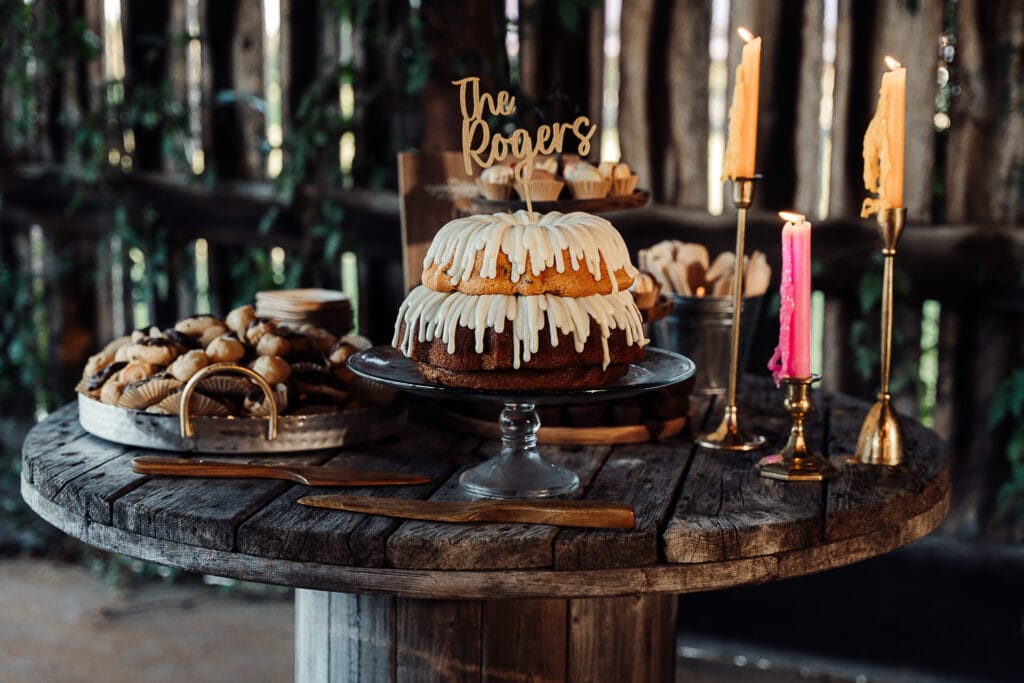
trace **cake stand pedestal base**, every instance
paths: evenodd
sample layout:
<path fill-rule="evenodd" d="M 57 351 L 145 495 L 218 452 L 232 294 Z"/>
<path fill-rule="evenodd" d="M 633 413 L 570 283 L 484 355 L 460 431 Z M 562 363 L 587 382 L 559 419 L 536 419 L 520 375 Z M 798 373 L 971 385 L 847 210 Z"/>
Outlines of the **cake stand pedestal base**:
<path fill-rule="evenodd" d="M 460 483 L 467 491 L 480 496 L 503 498 L 539 498 L 556 496 L 574 491 L 580 486 L 578 474 L 544 459 L 537 448 L 537 432 L 541 424 L 533 403 L 506 403 L 499 417 L 499 426 L 501 430 L 502 448 L 498 455 L 464 472 L 460 477 Z"/>

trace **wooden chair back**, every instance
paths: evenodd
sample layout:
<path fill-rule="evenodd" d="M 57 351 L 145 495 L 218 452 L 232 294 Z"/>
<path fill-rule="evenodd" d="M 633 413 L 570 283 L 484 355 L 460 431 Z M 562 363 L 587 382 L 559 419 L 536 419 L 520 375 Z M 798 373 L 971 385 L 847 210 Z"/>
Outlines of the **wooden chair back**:
<path fill-rule="evenodd" d="M 402 232 L 404 288 L 407 293 L 421 281 L 422 263 L 431 240 L 440 228 L 451 219 L 468 212 L 475 189 L 476 168 L 472 176 L 466 174 L 461 153 L 452 151 L 439 152 L 403 152 L 398 155 L 400 214 Z"/>

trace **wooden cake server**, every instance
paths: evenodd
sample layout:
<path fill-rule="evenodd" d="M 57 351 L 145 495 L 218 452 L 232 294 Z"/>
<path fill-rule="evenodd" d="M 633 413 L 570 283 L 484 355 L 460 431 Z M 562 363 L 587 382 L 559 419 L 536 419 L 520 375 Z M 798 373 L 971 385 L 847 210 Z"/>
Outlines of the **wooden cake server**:
<path fill-rule="evenodd" d="M 634 509 L 623 503 L 600 501 L 552 499 L 548 500 L 518 499 L 471 501 L 432 501 L 345 495 L 309 495 L 297 501 L 305 505 L 402 518 L 450 522 L 486 522 L 529 523 L 573 527 L 610 528 L 634 528 Z"/>
<path fill-rule="evenodd" d="M 430 478 L 422 475 L 354 469 L 328 466 L 270 465 L 160 456 L 140 456 L 133 459 L 132 470 L 139 474 L 224 478 L 267 478 L 288 480 L 312 486 L 360 486 L 421 484 L 429 482 Z"/>

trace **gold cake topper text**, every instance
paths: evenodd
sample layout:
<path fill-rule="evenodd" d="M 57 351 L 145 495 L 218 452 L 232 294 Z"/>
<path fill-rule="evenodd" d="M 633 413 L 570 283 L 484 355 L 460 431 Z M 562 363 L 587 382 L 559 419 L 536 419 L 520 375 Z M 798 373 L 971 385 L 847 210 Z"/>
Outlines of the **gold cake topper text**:
<path fill-rule="evenodd" d="M 596 132 L 597 124 L 591 124 L 587 116 L 579 116 L 571 123 L 558 123 L 540 125 L 533 137 L 526 129 L 518 128 L 507 136 L 492 132 L 483 117 L 488 114 L 496 116 L 511 116 L 516 110 L 516 99 L 507 91 L 499 91 L 496 96 L 480 92 L 479 77 L 467 77 L 451 83 L 459 87 L 462 121 L 462 154 L 467 175 L 472 175 L 473 163 L 485 169 L 510 157 L 519 160 L 515 169 L 515 179 L 521 182 L 530 179 L 536 156 L 562 153 L 567 132 L 579 139 L 577 150 L 581 156 L 588 156 L 591 146 L 591 139 Z"/>

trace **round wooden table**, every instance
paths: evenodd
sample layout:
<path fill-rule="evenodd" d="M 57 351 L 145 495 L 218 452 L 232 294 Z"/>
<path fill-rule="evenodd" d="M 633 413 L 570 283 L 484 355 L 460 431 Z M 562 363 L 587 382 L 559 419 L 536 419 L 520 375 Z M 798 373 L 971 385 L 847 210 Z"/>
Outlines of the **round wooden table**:
<path fill-rule="evenodd" d="M 76 405 L 68 405 L 31 430 L 23 446 L 23 495 L 31 507 L 50 523 L 94 546 L 186 570 L 296 587 L 296 679 L 301 680 L 395 680 L 670 681 L 673 677 L 676 594 L 763 582 L 825 570 L 875 556 L 924 536 L 941 522 L 949 503 L 948 463 L 943 444 L 933 433 L 906 418 L 903 423 L 908 465 L 893 468 L 843 464 L 838 478 L 828 483 L 782 483 L 759 477 L 753 465 L 764 453 L 735 454 L 710 451 L 694 446 L 691 435 L 651 444 L 544 448 L 548 457 L 579 472 L 584 498 L 624 501 L 636 507 L 636 526 L 630 530 L 587 530 L 516 524 L 446 524 L 400 520 L 307 507 L 294 502 L 311 488 L 275 480 L 225 480 L 148 477 L 132 473 L 129 461 L 143 451 L 95 439 L 78 426 Z M 462 469 L 498 451 L 499 444 L 411 423 L 401 437 L 370 445 L 261 459 L 427 473 L 432 484 L 343 490 L 356 494 L 449 500 L 464 497 L 455 484 Z M 812 444 L 838 464 L 852 449 L 868 405 L 840 396 L 820 397 L 807 429 Z M 745 428 L 765 434 L 773 450 L 784 444 L 790 424 L 778 391 L 767 382 L 748 382 L 741 391 L 740 418 Z M 694 422 L 706 421 L 712 406 L 693 403 Z"/>

